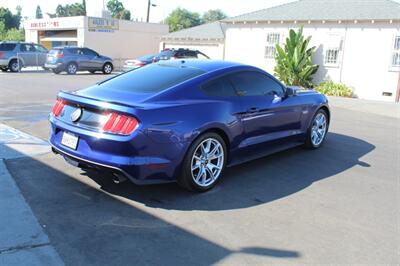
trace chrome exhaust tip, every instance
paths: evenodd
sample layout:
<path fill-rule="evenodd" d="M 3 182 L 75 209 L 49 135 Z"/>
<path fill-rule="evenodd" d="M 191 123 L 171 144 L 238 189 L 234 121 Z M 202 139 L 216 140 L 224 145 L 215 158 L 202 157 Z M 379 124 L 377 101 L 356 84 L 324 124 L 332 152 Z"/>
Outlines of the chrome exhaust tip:
<path fill-rule="evenodd" d="M 113 173 L 113 181 L 115 184 L 119 184 L 127 180 L 128 179 L 124 176 L 118 173 Z"/>

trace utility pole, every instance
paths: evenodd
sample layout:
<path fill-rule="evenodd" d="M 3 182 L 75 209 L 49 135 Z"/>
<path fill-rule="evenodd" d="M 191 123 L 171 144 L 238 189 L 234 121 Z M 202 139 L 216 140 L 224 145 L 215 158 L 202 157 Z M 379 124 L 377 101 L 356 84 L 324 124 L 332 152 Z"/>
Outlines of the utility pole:
<path fill-rule="evenodd" d="M 148 24 L 149 20 L 150 12 L 151 0 L 148 0 L 147 13 L 147 17 L 146 21 Z"/>

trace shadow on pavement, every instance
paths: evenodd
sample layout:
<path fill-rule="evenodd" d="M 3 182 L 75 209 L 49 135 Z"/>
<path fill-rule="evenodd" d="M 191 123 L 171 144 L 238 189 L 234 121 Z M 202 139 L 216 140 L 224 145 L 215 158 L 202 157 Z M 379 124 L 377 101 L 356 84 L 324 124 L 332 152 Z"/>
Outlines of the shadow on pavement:
<path fill-rule="evenodd" d="M 48 235 L 51 243 L 55 248 L 66 265 L 211 265 L 236 254 L 249 254 L 273 258 L 296 258 L 301 257 L 301 253 L 297 251 L 259 246 L 242 247 L 237 249 L 227 247 L 236 245 L 228 243 L 222 246 L 223 240 L 218 238 L 218 243 L 209 239 L 201 233 L 191 230 L 183 225 L 178 225 L 167 221 L 153 214 L 110 194 L 105 193 L 88 178 L 79 178 L 77 174 L 68 174 L 70 170 L 74 173 L 76 169 L 59 167 L 64 171 L 58 170 L 52 163 L 65 163 L 48 153 L 40 159 L 25 157 L 6 161 L 6 165 L 17 183 L 24 197 Z M 240 185 L 241 181 L 235 177 L 228 180 L 228 185 L 213 192 L 199 195 L 186 193 L 179 189 L 176 185 L 145 187 L 143 193 L 147 191 L 162 192 L 161 196 L 148 202 L 163 205 L 159 202 L 170 200 L 167 195 L 176 194 L 176 199 L 188 198 L 188 202 L 194 204 L 193 199 L 198 198 L 216 197 L 221 198 L 225 196 L 224 190 L 231 190 L 233 185 Z M 120 186 L 127 194 L 129 189 L 133 189 L 132 193 L 137 192 L 139 188 L 132 186 Z M 182 209 L 191 209 L 186 205 L 182 205 Z M 248 185 L 252 186 L 258 183 L 254 181 Z M 197 222 L 199 227 L 203 227 L 202 222 Z M 264 232 L 265 237 L 268 238 L 268 232 Z M 194 208 L 200 207 L 193 204 Z"/>
<path fill-rule="evenodd" d="M 320 180 L 334 176 L 356 165 L 364 167 L 370 166 L 359 159 L 373 150 L 375 146 L 357 138 L 334 133 L 329 133 L 324 146 L 317 150 L 306 150 L 300 147 L 227 169 L 221 182 L 211 191 L 201 194 L 196 194 L 184 191 L 175 184 L 146 186 L 137 186 L 129 182 L 125 182 L 121 184 L 114 184 L 109 176 L 103 176 L 93 172 L 87 172 L 88 176 L 97 182 L 104 191 L 153 207 L 166 209 L 187 210 L 205 210 L 209 211 L 245 208 L 270 202 L 288 196 L 301 190 Z"/>

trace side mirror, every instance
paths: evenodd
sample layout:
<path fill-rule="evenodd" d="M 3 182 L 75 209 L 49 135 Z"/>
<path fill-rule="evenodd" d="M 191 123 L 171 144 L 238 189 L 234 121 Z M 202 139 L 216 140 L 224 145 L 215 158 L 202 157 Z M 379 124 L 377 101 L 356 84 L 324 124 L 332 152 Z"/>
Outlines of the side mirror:
<path fill-rule="evenodd" d="M 292 87 L 286 87 L 285 96 L 288 97 L 292 97 L 297 95 L 296 89 Z"/>

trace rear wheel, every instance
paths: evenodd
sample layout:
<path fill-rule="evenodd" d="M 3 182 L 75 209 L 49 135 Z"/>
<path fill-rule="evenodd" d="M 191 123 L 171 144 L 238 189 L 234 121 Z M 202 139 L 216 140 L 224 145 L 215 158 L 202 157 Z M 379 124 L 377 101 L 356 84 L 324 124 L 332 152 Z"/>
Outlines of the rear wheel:
<path fill-rule="evenodd" d="M 14 59 L 10 61 L 9 65 L 8 69 L 9 68 L 11 72 L 19 72 L 21 70 L 21 66 L 20 62 L 16 59 Z"/>
<path fill-rule="evenodd" d="M 102 68 L 103 74 L 111 74 L 113 70 L 113 65 L 110 63 L 105 63 L 103 66 L 103 70 Z"/>
<path fill-rule="evenodd" d="M 307 136 L 305 144 L 305 147 L 312 149 L 316 149 L 320 147 L 323 143 L 326 137 L 328 130 L 329 125 L 328 116 L 325 110 L 321 109 L 317 111 L 317 112 L 314 116 L 311 124 L 307 132 Z"/>
<path fill-rule="evenodd" d="M 72 75 L 76 74 L 76 73 L 78 69 L 77 65 L 74 63 L 70 63 L 68 64 L 66 69 L 68 74 Z"/>
<path fill-rule="evenodd" d="M 227 156 L 226 145 L 223 139 L 217 133 L 206 133 L 195 140 L 189 149 L 182 164 L 181 174 L 178 179 L 179 184 L 187 190 L 203 192 L 208 190 L 215 186 L 223 172 L 224 168 L 225 168 Z"/>

